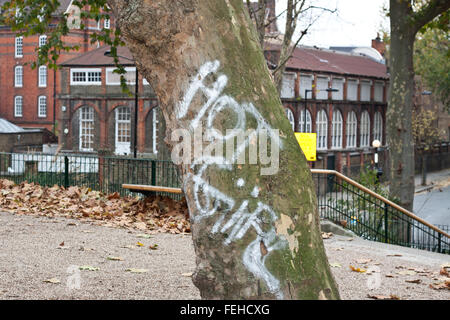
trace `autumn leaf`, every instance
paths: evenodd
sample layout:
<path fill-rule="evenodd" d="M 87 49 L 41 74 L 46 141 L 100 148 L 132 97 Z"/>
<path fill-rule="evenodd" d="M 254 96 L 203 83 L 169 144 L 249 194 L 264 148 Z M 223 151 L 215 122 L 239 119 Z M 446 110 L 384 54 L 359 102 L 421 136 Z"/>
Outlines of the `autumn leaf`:
<path fill-rule="evenodd" d="M 380 295 L 368 295 L 368 299 L 369 298 L 377 300 L 399 300 L 401 299 L 397 296 L 392 294 L 388 296 Z"/>
<path fill-rule="evenodd" d="M 49 279 L 42 281 L 46 283 L 59 284 L 60 282 L 60 280 L 56 278 L 53 278 Z"/>
<path fill-rule="evenodd" d="M 98 271 L 101 270 L 97 267 L 87 266 L 81 266 L 80 265 L 79 270 L 94 271 Z"/>
<path fill-rule="evenodd" d="M 330 267 L 339 268 L 343 267 L 338 263 L 330 263 Z"/>
<path fill-rule="evenodd" d="M 361 273 L 365 273 L 366 271 L 365 269 L 357 268 L 355 268 L 355 267 L 351 265 L 349 266 L 352 271 Z"/>
<path fill-rule="evenodd" d="M 185 273 L 181 274 L 182 276 L 187 277 L 191 277 L 193 274 L 193 272 L 188 272 L 190 273 Z"/>
<path fill-rule="evenodd" d="M 139 269 L 133 268 L 129 268 L 125 270 L 126 272 L 137 273 L 145 273 L 149 271 L 148 269 Z"/>
<path fill-rule="evenodd" d="M 136 245 L 139 247 L 143 247 L 145 245 L 143 243 L 139 242 L 138 241 Z"/>
<path fill-rule="evenodd" d="M 116 261 L 122 261 L 125 260 L 121 257 L 112 257 L 108 256 L 107 259 L 107 260 Z"/>
<path fill-rule="evenodd" d="M 155 245 L 151 245 L 148 247 L 152 250 L 157 250 L 158 248 L 158 244 L 153 244 Z"/>

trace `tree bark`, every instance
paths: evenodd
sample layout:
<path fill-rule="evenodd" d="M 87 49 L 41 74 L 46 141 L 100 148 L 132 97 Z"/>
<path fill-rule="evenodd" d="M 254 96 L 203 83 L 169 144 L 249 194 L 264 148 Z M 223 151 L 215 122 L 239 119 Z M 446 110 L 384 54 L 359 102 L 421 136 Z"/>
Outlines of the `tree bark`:
<path fill-rule="evenodd" d="M 251 164 L 248 155 L 244 164 L 239 164 L 235 158 L 207 157 L 196 151 L 190 158 L 191 164 L 182 163 L 183 188 L 189 207 L 197 265 L 193 280 L 204 299 L 337 299 L 339 294 L 328 264 L 320 233 L 317 203 L 310 172 L 283 111 L 280 100 L 261 51 L 256 31 L 243 7 L 242 0 L 203 1 L 193 0 L 132 0 L 128 1 L 110 0 L 118 25 L 139 69 L 155 90 L 167 125 L 166 141 L 173 150 L 179 142 L 170 140 L 171 134 L 175 129 L 184 129 L 193 134 L 200 126 L 202 132 L 211 127 L 219 131 L 212 140 L 228 142 L 230 138 L 224 137 L 226 128 L 253 129 L 257 132 L 273 128 L 279 129 L 280 142 L 273 133 L 269 146 L 280 146 L 278 173 L 261 176 L 261 170 L 270 166 L 262 163 Z M 236 156 L 255 145 L 254 135 L 232 148 L 232 155 Z M 209 142 L 190 142 L 192 149 L 208 146 Z"/>
<path fill-rule="evenodd" d="M 414 186 L 414 148 L 412 130 L 412 113 L 414 86 L 413 55 L 413 45 L 415 37 L 415 32 L 409 22 L 408 17 L 411 11 L 407 1 L 390 0 L 390 7 L 391 16 L 390 21 L 391 25 L 390 68 L 390 86 L 389 107 L 387 110 L 387 140 L 390 152 L 389 162 L 390 166 L 390 196 L 398 200 L 400 205 L 411 211 L 413 206 Z"/>

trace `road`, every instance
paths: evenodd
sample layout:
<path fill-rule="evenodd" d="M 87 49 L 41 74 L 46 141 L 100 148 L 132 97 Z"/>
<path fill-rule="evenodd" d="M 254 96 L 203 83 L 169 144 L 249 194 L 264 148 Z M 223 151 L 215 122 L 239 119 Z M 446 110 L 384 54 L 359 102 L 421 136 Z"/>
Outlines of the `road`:
<path fill-rule="evenodd" d="M 415 195 L 414 200 L 414 213 L 425 220 L 435 225 L 437 224 L 442 225 L 450 225 L 450 185 L 442 188 L 435 188 L 427 193 L 426 191 Z"/>
<path fill-rule="evenodd" d="M 142 231 L 113 228 L 65 218 L 51 218 L 0 212 L 0 299 L 189 299 L 200 299 L 199 291 L 193 284 L 190 276 L 195 268 L 195 257 L 191 235 L 158 234 L 142 238 Z M 348 238 L 335 235 L 324 241 L 327 255 L 343 299 L 368 299 L 368 295 L 397 296 L 402 299 L 450 299 L 450 290 L 433 290 L 429 285 L 443 280 L 439 273 L 441 265 L 449 262 L 450 256 L 363 240 L 359 238 Z M 363 273 L 352 271 L 349 265 L 368 270 Z M 157 250 L 149 249 L 157 243 Z M 126 269 L 135 269 L 131 273 Z"/>

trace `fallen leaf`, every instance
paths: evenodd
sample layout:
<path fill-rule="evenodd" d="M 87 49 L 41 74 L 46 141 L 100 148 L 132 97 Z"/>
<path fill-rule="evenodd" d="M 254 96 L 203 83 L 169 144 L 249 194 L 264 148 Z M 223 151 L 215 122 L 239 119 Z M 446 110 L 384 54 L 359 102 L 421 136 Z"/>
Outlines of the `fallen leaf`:
<path fill-rule="evenodd" d="M 368 295 L 368 299 L 369 298 L 377 300 L 399 300 L 401 299 L 397 296 L 392 294 L 390 296 L 378 295 Z"/>
<path fill-rule="evenodd" d="M 366 264 L 372 261 L 372 259 L 358 259 L 355 261 L 359 264 Z"/>
<path fill-rule="evenodd" d="M 121 257 L 109 257 L 108 255 L 107 260 L 118 261 L 122 261 L 125 260 Z"/>
<path fill-rule="evenodd" d="M 87 266 L 81 266 L 80 265 L 79 270 L 95 271 L 97 271 L 101 270 L 97 267 Z"/>
<path fill-rule="evenodd" d="M 390 274 L 386 274 L 385 277 L 392 278 L 396 277 L 395 276 Z"/>
<path fill-rule="evenodd" d="M 335 251 L 342 251 L 345 249 L 343 248 L 336 248 Z"/>
<path fill-rule="evenodd" d="M 145 245 L 143 243 L 139 242 L 138 241 L 136 245 L 139 247 L 143 247 Z"/>
<path fill-rule="evenodd" d="M 190 273 L 183 273 L 182 276 L 187 277 L 191 277 L 193 274 L 193 272 L 188 272 Z"/>
<path fill-rule="evenodd" d="M 420 279 L 416 279 L 414 280 L 405 280 L 405 282 L 409 283 L 413 283 L 417 284 L 421 283 L 421 280 Z"/>
<path fill-rule="evenodd" d="M 343 267 L 338 263 L 330 263 L 330 267 L 339 268 Z"/>
<path fill-rule="evenodd" d="M 145 273 L 149 271 L 148 269 L 139 269 L 133 268 L 129 268 L 125 270 L 125 271 L 133 273 Z"/>
<path fill-rule="evenodd" d="M 322 232 L 322 239 L 328 239 L 333 236 L 333 233 L 329 232 L 328 233 L 326 232 Z"/>
<path fill-rule="evenodd" d="M 416 275 L 416 272 L 411 270 L 407 270 L 405 271 L 401 271 L 397 272 L 398 274 L 403 275 Z"/>
<path fill-rule="evenodd" d="M 60 282 L 60 280 L 56 278 L 53 278 L 45 280 L 43 282 L 55 284 L 59 284 Z"/>
<path fill-rule="evenodd" d="M 60 243 L 59 246 L 64 246 L 64 241 Z"/>
<path fill-rule="evenodd" d="M 403 255 L 399 254 L 389 254 L 386 256 L 391 257 L 400 257 Z"/>
<path fill-rule="evenodd" d="M 153 244 L 155 245 L 151 245 L 148 247 L 152 250 L 157 250 L 158 248 L 158 244 Z"/>
<path fill-rule="evenodd" d="M 152 236 L 148 234 L 138 234 L 137 237 L 139 238 L 143 238 L 147 239 L 152 238 Z"/>
<path fill-rule="evenodd" d="M 352 267 L 354 266 L 350 265 L 350 269 L 355 272 L 363 273 L 367 271 L 364 269 L 358 268 Z"/>

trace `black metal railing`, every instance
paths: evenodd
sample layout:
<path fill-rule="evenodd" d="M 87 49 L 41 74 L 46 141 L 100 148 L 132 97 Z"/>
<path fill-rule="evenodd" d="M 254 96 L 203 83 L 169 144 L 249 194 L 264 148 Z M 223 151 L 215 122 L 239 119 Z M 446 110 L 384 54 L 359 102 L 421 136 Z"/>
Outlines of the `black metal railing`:
<path fill-rule="evenodd" d="M 150 159 L 115 157 L 105 157 L 69 154 L 52 155 L 37 153 L 0 153 L 0 177 L 14 181 L 15 183 L 32 182 L 45 186 L 82 186 L 107 193 L 118 192 L 121 196 L 131 195 L 130 191 L 123 189 L 121 184 L 147 184 L 171 187 L 181 187 L 177 168 L 171 161 Z M 164 194 L 176 198 L 181 198 L 183 195 Z"/>
<path fill-rule="evenodd" d="M 368 190 L 354 181 L 334 171 L 322 170 L 312 170 L 318 199 L 319 212 L 322 217 L 333 221 L 349 229 L 364 239 L 437 252 L 450 254 L 450 240 L 448 234 L 438 226 L 431 225 L 404 209 L 400 208 L 394 203 Z"/>

